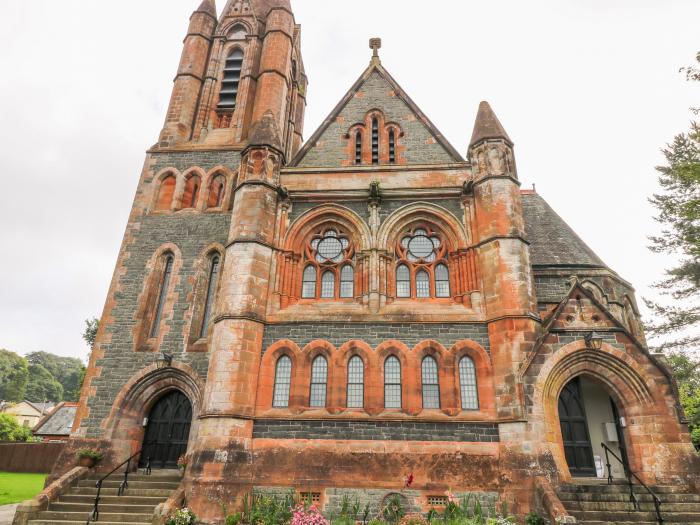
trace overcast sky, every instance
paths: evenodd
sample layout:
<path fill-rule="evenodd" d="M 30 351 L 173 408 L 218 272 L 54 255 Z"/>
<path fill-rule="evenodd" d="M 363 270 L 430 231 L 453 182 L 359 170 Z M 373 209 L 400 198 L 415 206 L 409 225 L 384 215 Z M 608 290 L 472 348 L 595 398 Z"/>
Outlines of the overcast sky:
<path fill-rule="evenodd" d="M 640 296 L 654 296 L 649 285 L 660 278 L 671 260 L 648 252 L 646 237 L 657 230 L 647 198 L 658 188 L 654 167 L 663 161 L 659 148 L 689 127 L 691 105 L 699 105 L 698 86 L 685 82 L 678 68 L 690 64 L 699 48 L 699 0 L 514 0 L 510 1 L 422 0 L 292 0 L 297 22 L 303 25 L 302 44 L 309 86 L 305 137 L 309 137 L 370 61 L 369 37 L 383 37 L 382 63 L 459 151 L 465 154 L 479 100 L 489 100 L 515 144 L 519 174 L 525 188 L 536 188 L 610 267 L 634 284 Z M 0 346 L 23 354 L 37 350 L 85 358 L 88 350 L 81 338 L 85 318 L 100 317 L 146 149 L 158 139 L 190 14 L 201 0 L 1 0 L 0 66 Z"/>

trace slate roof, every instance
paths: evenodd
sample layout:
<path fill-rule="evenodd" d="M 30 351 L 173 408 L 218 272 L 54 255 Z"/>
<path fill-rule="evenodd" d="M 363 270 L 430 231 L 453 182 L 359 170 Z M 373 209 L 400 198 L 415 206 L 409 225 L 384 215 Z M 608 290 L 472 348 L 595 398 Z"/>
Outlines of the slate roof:
<path fill-rule="evenodd" d="M 578 266 L 608 268 L 605 264 L 593 251 L 574 231 L 549 205 L 540 195 L 530 191 L 526 191 L 522 193 L 523 211 L 527 236 L 531 244 L 531 265 L 536 266 Z"/>
<path fill-rule="evenodd" d="M 34 430 L 34 435 L 70 435 L 77 409 L 77 404 L 72 404 L 64 403 L 60 405 L 37 426 Z"/>

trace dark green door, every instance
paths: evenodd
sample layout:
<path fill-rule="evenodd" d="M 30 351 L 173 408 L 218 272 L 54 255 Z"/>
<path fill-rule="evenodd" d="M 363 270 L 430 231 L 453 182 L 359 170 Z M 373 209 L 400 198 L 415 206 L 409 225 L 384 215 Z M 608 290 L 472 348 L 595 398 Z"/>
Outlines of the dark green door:
<path fill-rule="evenodd" d="M 583 477 L 595 477 L 596 473 L 590 437 L 578 377 L 566 385 L 561 394 L 558 402 L 560 423 L 566 459 L 572 476 Z"/>

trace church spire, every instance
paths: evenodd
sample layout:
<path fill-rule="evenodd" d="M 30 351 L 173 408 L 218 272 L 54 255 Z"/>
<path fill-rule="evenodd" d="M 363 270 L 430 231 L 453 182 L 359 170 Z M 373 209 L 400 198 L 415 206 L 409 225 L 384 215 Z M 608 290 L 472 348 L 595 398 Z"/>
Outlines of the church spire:
<path fill-rule="evenodd" d="M 217 16 L 215 0 L 203 0 L 197 10 L 199 12 L 204 12 L 211 15 L 215 18 Z"/>
<path fill-rule="evenodd" d="M 512 142 L 488 102 L 482 101 L 479 106 L 472 137 L 470 143 L 470 147 L 486 139 L 504 139 L 508 144 L 512 145 Z"/>

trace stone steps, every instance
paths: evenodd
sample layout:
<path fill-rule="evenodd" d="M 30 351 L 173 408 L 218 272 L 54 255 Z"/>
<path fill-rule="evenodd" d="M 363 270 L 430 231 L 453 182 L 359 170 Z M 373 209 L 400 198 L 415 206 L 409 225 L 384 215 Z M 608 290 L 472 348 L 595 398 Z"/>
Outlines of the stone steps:
<path fill-rule="evenodd" d="M 630 500 L 629 485 L 617 483 L 610 485 L 601 482 L 583 483 L 579 482 L 560 486 L 557 490 L 559 498 L 569 514 L 577 519 L 580 525 L 633 525 L 657 525 L 658 523 L 652 496 L 642 487 L 635 485 L 633 491 L 639 503 L 640 510 L 635 510 Z M 668 485 L 651 487 L 661 501 L 661 512 L 665 525 L 679 525 L 700 524 L 700 495 L 688 492 L 685 487 Z"/>
<path fill-rule="evenodd" d="M 139 474 L 130 475 L 128 479 L 129 487 L 122 496 L 117 496 L 118 488 L 122 481 L 122 477 L 118 475 L 104 481 L 100 493 L 99 520 L 93 523 L 101 525 L 143 525 L 151 523 L 156 506 L 165 501 L 180 484 L 180 476 L 169 471 L 163 472 L 154 471 L 152 477 Z M 50 503 L 47 510 L 39 513 L 35 519 L 29 521 L 29 525 L 85 525 L 92 512 L 95 498 L 97 492 L 96 483 L 99 478 L 92 477 L 81 480 L 65 494 L 59 497 L 57 501 Z"/>

